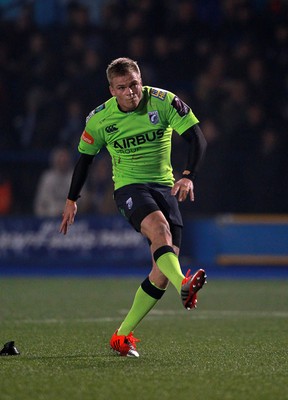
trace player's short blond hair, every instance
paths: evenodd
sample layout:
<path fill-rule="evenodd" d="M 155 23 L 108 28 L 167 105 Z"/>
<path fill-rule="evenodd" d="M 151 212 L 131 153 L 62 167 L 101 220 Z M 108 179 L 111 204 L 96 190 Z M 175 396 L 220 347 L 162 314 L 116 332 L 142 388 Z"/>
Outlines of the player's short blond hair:
<path fill-rule="evenodd" d="M 118 76 L 123 76 L 131 72 L 136 72 L 140 77 L 141 79 L 141 73 L 138 65 L 137 62 L 129 58 L 125 57 L 121 57 L 121 58 L 114 59 L 108 66 L 106 70 L 106 75 L 109 83 L 110 85 L 113 78 L 113 77 Z"/>

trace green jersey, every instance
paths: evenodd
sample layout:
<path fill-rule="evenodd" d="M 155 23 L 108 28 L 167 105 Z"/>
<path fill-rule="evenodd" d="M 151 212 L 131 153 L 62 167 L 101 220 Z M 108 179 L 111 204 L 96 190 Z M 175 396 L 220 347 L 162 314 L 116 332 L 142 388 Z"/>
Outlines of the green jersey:
<path fill-rule="evenodd" d="M 110 154 L 112 159 L 114 184 L 116 189 L 129 184 L 138 183 L 157 183 L 173 187 L 174 180 L 171 162 L 171 138 L 173 130 L 180 135 L 192 126 L 199 122 L 189 107 L 171 92 L 156 88 L 144 86 L 142 99 L 135 111 L 126 113 L 119 110 L 116 98 L 111 98 L 91 112 L 87 118 L 85 129 L 81 137 L 78 149 L 80 153 L 96 155 L 104 145 Z"/>

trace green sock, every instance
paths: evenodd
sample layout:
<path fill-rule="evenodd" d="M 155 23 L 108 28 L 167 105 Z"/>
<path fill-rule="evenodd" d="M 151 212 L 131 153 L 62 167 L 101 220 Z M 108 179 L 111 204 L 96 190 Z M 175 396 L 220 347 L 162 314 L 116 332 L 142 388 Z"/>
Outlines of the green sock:
<path fill-rule="evenodd" d="M 164 246 L 157 250 L 154 254 L 154 258 L 157 265 L 160 270 L 169 280 L 175 287 L 180 295 L 182 283 L 184 276 L 182 272 L 178 257 L 174 252 L 172 247 L 168 246 Z"/>
<path fill-rule="evenodd" d="M 150 282 L 148 278 L 147 278 L 138 289 L 135 295 L 134 300 L 132 306 L 124 320 L 118 330 L 118 335 L 127 335 L 136 328 L 136 327 L 146 315 L 155 305 L 165 292 L 166 291 L 158 288 Z"/>

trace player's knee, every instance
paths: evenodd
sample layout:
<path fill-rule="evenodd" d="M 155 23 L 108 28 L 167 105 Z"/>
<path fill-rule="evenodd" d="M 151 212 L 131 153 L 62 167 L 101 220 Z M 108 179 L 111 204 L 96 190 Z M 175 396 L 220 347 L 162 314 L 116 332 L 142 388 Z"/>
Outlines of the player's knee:
<path fill-rule="evenodd" d="M 170 230 L 170 228 L 168 222 L 164 221 L 159 222 L 152 231 L 152 243 L 153 241 L 159 241 L 163 242 L 172 243 L 172 236 Z"/>
<path fill-rule="evenodd" d="M 154 213 L 154 214 L 145 218 L 141 225 L 141 233 L 148 238 L 151 243 L 165 243 L 171 246 L 172 242 L 172 236 L 169 224 L 167 220 L 161 215 Z"/>

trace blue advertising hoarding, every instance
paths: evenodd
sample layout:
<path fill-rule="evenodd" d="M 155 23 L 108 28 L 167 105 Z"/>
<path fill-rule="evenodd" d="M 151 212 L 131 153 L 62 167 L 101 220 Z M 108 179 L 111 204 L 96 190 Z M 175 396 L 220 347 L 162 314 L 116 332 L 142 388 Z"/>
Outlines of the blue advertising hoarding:
<path fill-rule="evenodd" d="M 77 217 L 77 221 L 72 225 L 65 236 L 59 233 L 60 219 L 14 218 L 1 218 L 0 223 L 0 273 L 4 271 L 11 274 L 37 269 L 42 272 L 53 273 L 60 269 L 65 272 L 91 269 L 92 272 L 109 272 L 109 268 L 117 273 L 117 269 L 121 272 L 121 267 L 136 269 L 146 265 L 150 267 L 151 259 L 147 242 L 139 233 L 135 232 L 127 222 L 120 216 L 90 216 L 86 218 Z"/>

